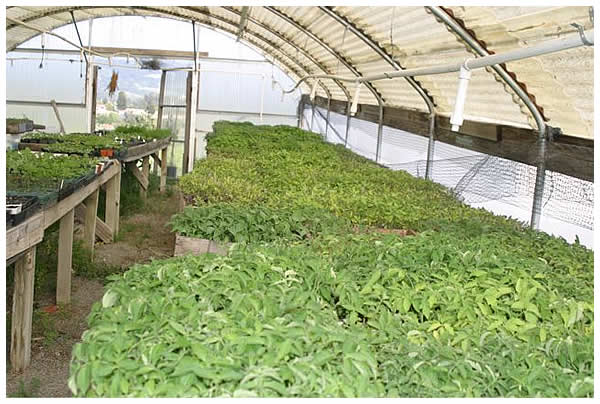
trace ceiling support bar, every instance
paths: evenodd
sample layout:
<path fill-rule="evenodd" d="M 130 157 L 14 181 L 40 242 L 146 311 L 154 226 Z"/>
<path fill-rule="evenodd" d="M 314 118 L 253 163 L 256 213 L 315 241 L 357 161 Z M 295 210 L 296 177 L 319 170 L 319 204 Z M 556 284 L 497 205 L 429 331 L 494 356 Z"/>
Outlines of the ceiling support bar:
<path fill-rule="evenodd" d="M 344 58 L 326 43 L 311 32 L 306 30 L 304 27 L 293 19 L 277 9 L 271 6 L 264 6 L 264 8 L 301 31 L 314 41 L 316 42 L 333 56 L 338 59 L 341 63 L 357 77 L 362 77 L 361 73 Z M 371 92 L 377 100 L 379 104 L 384 104 L 385 102 L 381 94 L 369 83 L 365 83 L 366 86 Z"/>
<path fill-rule="evenodd" d="M 299 52 L 313 63 L 322 71 L 327 74 L 331 74 L 324 65 L 315 58 L 308 52 L 290 39 L 285 37 L 285 36 L 267 25 L 256 19 L 248 15 L 247 20 L 276 36 L 281 40 L 285 42 Z M 350 98 L 349 92 L 345 86 L 338 80 L 333 80 L 338 86 L 345 94 L 346 98 Z M 224 6 L 223 9 L 240 16 L 242 13 L 228 6 Z M 194 9 L 191 7 L 183 7 L 189 9 Z"/>

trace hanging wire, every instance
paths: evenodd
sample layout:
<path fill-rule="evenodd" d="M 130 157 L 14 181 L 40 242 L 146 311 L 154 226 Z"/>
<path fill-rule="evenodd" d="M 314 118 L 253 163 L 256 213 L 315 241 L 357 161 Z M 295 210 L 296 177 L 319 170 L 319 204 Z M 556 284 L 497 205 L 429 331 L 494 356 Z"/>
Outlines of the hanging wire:
<path fill-rule="evenodd" d="M 84 77 L 83 76 L 83 50 L 81 50 L 80 53 L 80 78 Z"/>
<path fill-rule="evenodd" d="M 396 6 L 392 7 L 392 11 L 390 23 L 390 36 L 391 56 L 393 60 L 394 58 L 394 51 L 395 49 L 393 39 L 393 29 L 395 13 Z"/>
<path fill-rule="evenodd" d="M 196 37 L 195 24 L 195 20 L 192 20 L 193 41 L 193 47 L 194 55 L 193 53 L 194 61 L 194 71 L 197 71 L 197 60 Z"/>
<path fill-rule="evenodd" d="M 74 15 L 74 13 L 71 9 L 70 13 L 72 18 L 73 24 L 75 28 L 79 41 L 80 45 L 82 49 L 84 48 L 80 34 L 78 28 Z M 89 63 L 87 59 L 87 55 L 84 54 L 84 57 L 86 61 L 86 67 Z"/>
<path fill-rule="evenodd" d="M 342 42 L 340 46 L 340 52 L 344 53 L 343 52 L 343 48 L 345 43 L 346 35 L 347 32 L 349 27 L 350 26 L 346 25 L 344 31 L 342 39 Z M 337 59 L 336 74 L 339 75 L 340 59 L 340 58 Z"/>
<path fill-rule="evenodd" d="M 41 69 L 43 68 L 43 64 L 45 53 L 45 35 L 43 32 L 41 35 L 41 50 L 42 48 L 41 57 L 39 68 Z"/>

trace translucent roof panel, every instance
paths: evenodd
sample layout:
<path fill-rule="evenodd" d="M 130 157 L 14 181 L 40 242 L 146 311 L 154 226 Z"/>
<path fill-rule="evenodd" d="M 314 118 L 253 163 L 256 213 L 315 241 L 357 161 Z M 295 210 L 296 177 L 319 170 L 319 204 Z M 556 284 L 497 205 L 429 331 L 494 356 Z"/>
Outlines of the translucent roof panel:
<path fill-rule="evenodd" d="M 76 7 L 71 6 L 39 7 L 7 6 L 7 51 L 39 34 L 39 29 L 48 31 L 71 23 L 71 10 L 78 21 L 110 16 L 130 15 L 164 17 L 189 22 L 193 20 L 203 25 L 229 34 L 271 59 L 295 80 L 314 74 L 334 74 L 352 78 L 413 68 L 463 61 L 467 58 L 477 57 L 476 52 L 425 7 L 352 7 L 188 6 Z M 593 47 L 583 47 L 562 52 L 509 63 L 503 66 L 534 103 L 549 125 L 559 127 L 568 135 L 593 139 Z M 594 28 L 588 7 L 453 7 L 440 8 L 460 25 L 490 53 L 499 53 L 578 33 L 573 22 L 587 29 Z M 443 74 L 405 79 L 375 81 L 361 91 L 359 102 L 376 105 L 380 99 L 385 105 L 427 112 L 429 104 L 433 103 L 438 114 L 449 116 L 454 108 L 458 74 Z M 537 129 L 536 123 L 526 105 L 496 72 L 489 68 L 474 71 L 465 107 L 465 118 L 472 120 Z M 353 95 L 355 86 L 353 82 L 322 79 L 316 94 L 345 101 Z M 301 87 L 302 91 L 310 92 L 315 80 L 307 79 Z M 190 40 L 182 37 L 182 46 Z"/>

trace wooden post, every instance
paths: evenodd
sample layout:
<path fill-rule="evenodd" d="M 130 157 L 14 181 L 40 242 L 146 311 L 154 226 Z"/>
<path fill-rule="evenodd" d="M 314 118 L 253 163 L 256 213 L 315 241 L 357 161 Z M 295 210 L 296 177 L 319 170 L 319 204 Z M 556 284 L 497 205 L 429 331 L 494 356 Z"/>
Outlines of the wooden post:
<path fill-rule="evenodd" d="M 21 255 L 15 263 L 14 286 L 11 332 L 10 359 L 12 367 L 17 371 L 21 371 L 29 365 L 31 357 L 31 341 L 34 287 L 36 245 L 34 245 Z"/>
<path fill-rule="evenodd" d="M 121 170 L 117 174 L 106 183 L 106 206 L 105 221 L 112 231 L 115 238 L 117 236 L 119 229 L 119 217 L 120 195 Z"/>
<path fill-rule="evenodd" d="M 160 186 L 160 193 L 164 193 L 166 189 L 167 167 L 167 147 L 165 147 L 161 152 L 161 165 Z"/>
<path fill-rule="evenodd" d="M 60 127 L 60 132 L 61 134 L 65 134 L 65 130 L 64 125 L 60 116 L 57 105 L 54 99 L 50 101 L 50 102 L 59 123 Z"/>
<path fill-rule="evenodd" d="M 74 214 L 74 210 L 73 208 L 60 219 L 59 232 L 58 259 L 57 277 L 56 298 L 57 304 L 63 304 L 70 303 L 71 291 L 72 254 L 73 240 Z"/>
<path fill-rule="evenodd" d="M 93 256 L 96 233 L 96 218 L 99 195 L 99 188 L 95 192 L 88 196 L 84 202 L 85 208 L 84 233 L 84 243 L 85 247 L 89 249 L 91 253 L 91 257 L 93 261 Z"/>
<path fill-rule="evenodd" d="M 147 184 L 149 184 L 149 174 L 150 170 L 149 163 L 149 156 L 145 156 L 142 161 L 142 174 L 143 178 L 145 178 Z M 142 194 L 142 198 L 146 200 L 148 192 L 148 188 L 147 186 L 144 190 L 143 186 L 141 189 Z"/>

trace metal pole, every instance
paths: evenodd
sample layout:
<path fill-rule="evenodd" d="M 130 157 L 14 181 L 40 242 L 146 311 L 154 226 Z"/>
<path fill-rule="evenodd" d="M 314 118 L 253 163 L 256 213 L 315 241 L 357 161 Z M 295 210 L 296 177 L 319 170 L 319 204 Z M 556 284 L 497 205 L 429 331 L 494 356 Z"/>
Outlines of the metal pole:
<path fill-rule="evenodd" d="M 545 182 L 545 175 L 546 141 L 545 134 L 539 138 L 537 143 L 538 147 L 538 160 L 536 166 L 536 178 L 534 190 L 530 228 L 538 230 L 542 212 L 543 194 Z"/>
<path fill-rule="evenodd" d="M 325 139 L 327 139 L 328 131 L 330 116 L 331 96 L 328 97 L 327 106 L 326 124 L 325 129 Z"/>
<path fill-rule="evenodd" d="M 315 104 L 314 99 L 311 103 L 312 109 L 311 122 L 310 127 L 310 131 L 313 132 L 314 119 L 315 113 Z"/>
<path fill-rule="evenodd" d="M 435 112 L 430 114 L 429 138 L 428 145 L 427 157 L 426 168 L 425 178 L 431 180 L 432 174 L 432 164 L 433 164 L 435 140 L 434 141 L 435 125 Z"/>
<path fill-rule="evenodd" d="M 530 227 L 538 230 L 541 216 L 545 178 L 546 133 L 547 128 L 542 115 L 538 108 L 529 96 L 503 66 L 497 65 L 490 66 L 509 86 L 519 97 L 529 110 L 535 120 L 538 127 L 538 160 L 536 166 L 536 180 L 534 190 Z M 427 8 L 448 27 L 462 39 L 481 56 L 486 57 L 490 57 L 490 53 L 468 32 L 452 17 L 440 7 L 428 6 Z M 578 39 L 585 44 L 587 39 L 585 37 Z M 429 155 L 428 157 L 428 169 L 429 167 Z M 430 170 L 427 170 L 427 176 Z"/>
<path fill-rule="evenodd" d="M 381 155 L 382 140 L 383 118 L 383 103 L 379 101 L 379 115 L 378 130 L 377 135 L 376 156 L 376 163 L 379 163 Z"/>
<path fill-rule="evenodd" d="M 347 109 L 346 114 L 347 115 L 345 133 L 345 139 L 344 146 L 347 147 L 348 143 L 348 139 L 350 124 L 351 116 L 350 112 L 351 106 L 351 99 L 348 99 L 347 105 Z"/>

